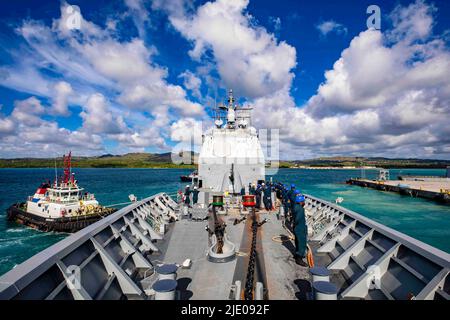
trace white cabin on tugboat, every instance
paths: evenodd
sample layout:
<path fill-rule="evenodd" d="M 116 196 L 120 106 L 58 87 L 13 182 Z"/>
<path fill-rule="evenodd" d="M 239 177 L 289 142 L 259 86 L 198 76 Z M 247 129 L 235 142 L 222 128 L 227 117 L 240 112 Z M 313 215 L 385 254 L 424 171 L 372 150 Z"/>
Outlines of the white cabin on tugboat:
<path fill-rule="evenodd" d="M 76 180 L 74 179 L 74 175 L 71 171 L 71 153 L 66 157 L 64 157 L 64 175 L 59 182 L 56 176 L 53 186 L 50 186 L 49 183 L 43 183 L 36 191 L 33 197 L 29 197 L 26 208 L 28 213 L 46 218 L 53 219 L 83 215 L 100 206 L 93 194 L 86 193 L 83 195 L 83 188 L 79 187 Z"/>
<path fill-rule="evenodd" d="M 75 180 L 65 183 L 55 183 L 53 187 L 49 187 L 45 188 L 45 184 L 38 188 L 34 196 L 29 198 L 27 202 L 27 212 L 36 215 L 51 219 L 81 215 L 86 211 L 92 210 L 100 205 L 96 199 L 95 200 L 94 194 L 87 193 L 83 194 L 83 188 L 78 187 Z"/>

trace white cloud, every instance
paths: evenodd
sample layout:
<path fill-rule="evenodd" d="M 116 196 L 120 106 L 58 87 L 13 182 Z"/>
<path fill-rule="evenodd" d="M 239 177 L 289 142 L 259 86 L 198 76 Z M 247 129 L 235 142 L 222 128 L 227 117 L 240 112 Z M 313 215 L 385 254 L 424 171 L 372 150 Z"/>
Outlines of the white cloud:
<path fill-rule="evenodd" d="M 201 79 L 194 74 L 188 70 L 185 71 L 178 76 L 183 79 L 183 81 L 184 87 L 191 91 L 194 97 L 201 99 L 201 94 L 200 90 L 202 82 Z"/>
<path fill-rule="evenodd" d="M 27 126 L 33 127 L 37 127 L 41 125 L 44 121 L 40 117 L 45 111 L 45 110 L 41 103 L 36 97 L 31 97 L 25 100 L 15 102 L 15 106 L 11 114 L 11 118 L 18 122 Z"/>
<path fill-rule="evenodd" d="M 192 10 L 193 10 L 193 0 L 152 0 L 151 5 L 153 10 L 163 10 L 172 16 L 177 17 L 181 17 L 185 15 L 187 11 Z"/>
<path fill-rule="evenodd" d="M 83 128 L 88 132 L 96 133 L 113 134 L 123 133 L 121 132 L 127 131 L 127 127 L 122 117 L 119 116 L 115 117 L 112 113 L 104 96 L 98 93 L 91 96 L 83 107 L 83 110 L 80 114 L 80 116 L 83 120 Z"/>
<path fill-rule="evenodd" d="M 70 149 L 74 150 L 78 155 L 86 155 L 96 153 L 103 151 L 102 139 L 99 135 L 81 130 L 76 130 L 72 131 L 65 128 L 61 128 L 56 122 L 42 119 L 40 116 L 49 111 L 49 107 L 43 106 L 40 100 L 35 97 L 31 97 L 27 99 L 19 101 L 15 101 L 13 110 L 9 116 L 2 119 L 0 117 L 0 134 L 1 138 L 0 149 L 0 154 L 4 157 L 35 156 L 36 157 L 52 157 L 58 154 L 63 153 Z"/>
<path fill-rule="evenodd" d="M 89 21 L 85 20 L 83 16 L 80 7 L 76 8 L 72 6 L 65 1 L 62 0 L 60 10 L 61 14 L 60 18 L 53 21 L 52 27 L 53 31 L 57 32 L 60 36 L 65 37 L 77 35 L 78 31 L 85 37 L 102 37 L 107 36 L 107 33 L 97 25 Z M 78 17 L 80 22 L 79 29 L 71 27 L 73 26 L 69 23 L 74 16 Z M 78 9 L 80 9 L 80 12 L 75 11 Z"/>
<path fill-rule="evenodd" d="M 422 0 L 417 0 L 416 2 L 411 4 L 407 7 L 397 6 L 389 16 L 392 21 L 394 28 L 389 32 L 388 36 L 391 40 L 398 41 L 405 41 L 410 42 L 419 39 L 424 40 L 431 34 L 434 23 L 433 16 L 437 9 L 432 5 L 428 5 Z"/>
<path fill-rule="evenodd" d="M 256 122 L 261 128 L 280 128 L 281 132 L 282 146 L 291 158 L 295 158 L 316 155 L 360 154 L 396 157 L 449 157 L 450 131 L 448 123 L 450 116 L 450 84 L 447 77 L 450 72 L 450 52 L 439 37 L 432 36 L 432 31 L 427 27 L 433 25 L 432 10 L 421 0 L 410 6 L 395 8 L 395 15 L 400 18 L 395 21 L 393 29 L 383 34 L 379 31 L 369 30 L 362 32 L 352 40 L 349 47 L 343 51 L 331 70 L 325 72 L 325 80 L 318 89 L 317 93 L 301 108 L 297 107 L 287 89 L 254 101 Z M 417 21 L 406 28 L 403 19 L 411 19 L 412 7 L 418 15 L 416 19 L 423 19 L 423 24 Z M 396 35 L 395 42 L 392 35 Z"/>
<path fill-rule="evenodd" d="M 17 33 L 25 39 L 30 48 L 27 53 L 22 52 L 21 55 L 30 56 L 25 62 L 25 66 L 37 74 L 41 68 L 64 74 L 66 80 L 79 80 L 94 85 L 108 87 L 113 87 L 113 82 L 100 74 L 85 60 L 78 50 L 73 50 L 80 47 L 76 37 L 71 37 L 68 35 L 58 33 L 45 25 L 41 22 L 26 20 L 20 27 L 16 29 Z M 8 74 L 15 75 L 20 79 L 20 73 L 18 74 L 10 70 Z M 79 39 L 82 43 L 85 40 Z M 21 57 L 16 58 L 21 59 Z"/>
<path fill-rule="evenodd" d="M 325 36 L 331 32 L 335 32 L 337 34 L 347 34 L 348 31 L 346 27 L 343 25 L 334 21 L 335 20 L 331 20 L 327 21 L 324 21 L 318 24 L 316 27 L 320 32 L 323 36 Z"/>
<path fill-rule="evenodd" d="M 146 23 L 150 20 L 149 17 L 148 12 L 145 7 L 144 2 L 145 1 L 139 0 L 125 0 L 125 3 L 129 9 L 132 15 L 133 20 L 135 25 L 138 30 L 139 35 L 141 38 L 145 37 L 146 33 Z"/>
<path fill-rule="evenodd" d="M 270 16 L 269 19 L 269 24 L 270 22 L 273 26 L 275 34 L 276 33 L 280 32 L 281 28 L 281 21 L 280 17 L 274 17 Z"/>
<path fill-rule="evenodd" d="M 216 72 L 222 81 L 221 87 L 228 87 L 253 100 L 255 125 L 260 128 L 280 128 L 282 159 L 338 154 L 433 157 L 448 157 L 450 153 L 450 128 L 448 121 L 450 114 L 450 53 L 443 35 L 433 35 L 435 8 L 419 0 L 406 7 L 399 6 L 387 17 L 393 21 L 392 30 L 364 31 L 354 38 L 325 76 L 315 95 L 300 107 L 296 105 L 291 93 L 297 50 L 268 32 L 247 12 L 248 0 L 208 2 L 196 8 L 189 2 L 152 0 L 152 8 L 166 11 L 173 26 L 192 43 L 191 57 L 200 63 L 195 74 L 187 70 L 179 76 L 184 80 L 183 86 L 171 84 L 168 79 L 168 69 L 154 62 L 157 50 L 139 39 L 121 40 L 112 33 L 117 31 L 116 21 L 108 17 L 105 29 L 82 18 L 84 28 L 78 31 L 66 30 L 63 25 L 65 2 L 61 5 L 62 15 L 50 28 L 41 22 L 27 20 L 16 30 L 30 46 L 25 54 L 12 56 L 21 63 L 0 68 L 0 85 L 51 99 L 52 106 L 45 106 L 35 97 L 16 102 L 10 116 L 0 116 L 0 155 L 19 155 L 42 154 L 41 150 L 67 151 L 68 146 L 84 154 L 103 152 L 103 138 L 118 141 L 120 150 L 142 150 L 150 146 L 167 149 L 166 139 L 179 142 L 186 141 L 188 132 L 205 114 L 201 105 L 188 99 L 186 90 L 199 99 L 202 82 L 211 88 L 218 82 L 214 79 Z M 74 131 L 62 128 L 54 121 L 44 120 L 53 115 L 66 115 L 74 102 L 83 108 L 80 114 L 83 125 Z M 327 25 L 321 25 L 323 33 L 346 31 L 344 26 L 332 21 Z M 127 2 L 130 12 L 137 19 L 144 2 L 136 0 Z M 64 82 L 48 78 L 49 73 L 64 75 Z M 142 12 L 142 21 L 134 20 L 137 26 L 147 23 L 146 12 Z"/>
<path fill-rule="evenodd" d="M 120 134 L 116 137 L 122 144 L 130 148 L 138 149 L 152 146 L 158 148 L 163 149 L 167 148 L 165 141 L 163 137 L 161 137 L 160 133 L 157 127 L 150 126 L 140 131 L 136 131 L 132 133 L 128 134 Z"/>
<path fill-rule="evenodd" d="M 13 133 L 15 129 L 14 124 L 14 123 L 11 119 L 7 118 L 0 118 L 0 137 L 3 135 L 7 135 Z"/>
<path fill-rule="evenodd" d="M 156 111 L 158 108 L 163 107 L 167 108 L 171 107 L 173 108 L 182 115 L 203 115 L 203 107 L 199 104 L 186 100 L 186 92 L 181 87 L 160 82 L 156 82 L 151 84 L 137 84 L 126 89 L 118 99 L 119 102 L 132 108 L 144 110 L 149 110 Z"/>
<path fill-rule="evenodd" d="M 291 71 L 296 65 L 296 49 L 283 41 L 278 42 L 274 36 L 261 27 L 255 26 L 253 19 L 249 14 L 244 12 L 248 4 L 248 0 L 239 0 L 233 1 L 220 0 L 213 2 L 208 2 L 198 8 L 194 15 L 189 16 L 177 14 L 169 14 L 170 21 L 177 30 L 195 45 L 189 53 L 193 59 L 201 60 L 206 51 L 210 51 L 214 57 L 216 64 L 217 70 L 226 87 L 233 87 L 240 93 L 250 98 L 258 97 L 272 93 L 290 85 L 294 75 Z"/>
<path fill-rule="evenodd" d="M 73 94 L 73 90 L 70 84 L 64 81 L 61 81 L 56 84 L 54 88 L 55 94 L 53 104 L 53 111 L 52 109 L 53 114 L 66 116 L 70 115 L 70 112 L 68 108 L 68 100 L 70 95 Z"/>
<path fill-rule="evenodd" d="M 39 109 L 40 101 L 34 98 L 26 102 L 19 102 L 11 116 L 1 119 L 2 134 L 8 134 L 11 141 L 11 122 L 31 125 L 36 127 L 35 131 L 26 130 L 17 138 L 30 139 L 42 129 L 41 137 L 47 134 L 44 130 L 52 129 L 67 141 L 76 141 L 84 135 L 91 134 L 97 138 L 90 141 L 97 151 L 103 149 L 93 141 L 102 143 L 104 138 L 118 141 L 121 145 L 131 148 L 139 148 L 152 145 L 166 149 L 164 138 L 169 130 L 168 125 L 174 118 L 184 115 L 199 117 L 204 115 L 203 106 L 188 99 L 184 88 L 167 82 L 168 69 L 153 62 L 154 55 L 158 54 L 156 48 L 146 45 L 142 39 L 119 40 L 117 36 L 117 21 L 107 16 L 105 29 L 87 20 L 81 15 L 81 29 L 73 30 L 67 27 L 68 3 L 61 2 L 61 18 L 54 19 L 50 28 L 41 21 L 26 20 L 15 30 L 25 40 L 27 44 L 11 54 L 16 63 L 0 68 L 0 84 L 21 91 L 48 98 L 52 103 L 51 107 Z M 77 130 L 60 129 L 56 122 L 46 121 L 41 117 L 70 116 L 69 105 L 81 106 L 83 111 L 79 114 L 83 125 Z M 143 2 L 135 0 L 127 0 L 128 7 L 137 24 L 147 22 L 148 18 Z M 37 106 L 33 112 L 23 112 L 24 108 L 22 104 Z M 23 148 L 16 151 L 23 154 L 25 146 L 35 148 L 27 140 L 22 140 Z M 56 80 L 48 74 L 59 74 L 65 81 Z M 196 86 L 194 75 L 188 85 Z M 144 114 L 151 115 L 143 126 Z M 130 121 L 124 122 L 124 116 L 130 117 Z M 0 154 L 7 152 L 2 148 Z"/>
<path fill-rule="evenodd" d="M 150 58 L 156 51 L 154 48 L 148 49 L 140 39 L 134 39 L 129 42 L 120 43 L 113 39 L 109 39 L 101 42 L 91 42 L 80 44 L 76 44 L 76 48 L 86 59 L 93 67 L 96 71 L 107 78 L 124 85 L 130 82 L 135 82 L 145 78 L 150 82 L 158 81 L 167 76 L 167 70 L 163 68 L 153 66 L 149 64 Z"/>
<path fill-rule="evenodd" d="M 181 142 L 190 142 L 194 139 L 199 139 L 198 135 L 201 135 L 202 129 L 202 122 L 196 120 L 192 118 L 184 118 L 172 123 L 170 130 L 170 137 L 172 141 Z"/>

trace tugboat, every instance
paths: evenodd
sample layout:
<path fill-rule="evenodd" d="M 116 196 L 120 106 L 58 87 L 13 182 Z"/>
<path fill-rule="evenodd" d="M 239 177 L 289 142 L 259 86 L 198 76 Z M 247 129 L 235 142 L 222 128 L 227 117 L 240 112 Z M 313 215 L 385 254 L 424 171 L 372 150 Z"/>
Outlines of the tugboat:
<path fill-rule="evenodd" d="M 184 175 L 180 176 L 180 180 L 183 182 L 196 182 L 198 178 L 198 172 L 196 171 L 194 171 L 188 175 Z"/>
<path fill-rule="evenodd" d="M 71 171 L 71 151 L 67 156 L 63 155 L 64 169 L 64 175 L 60 180 L 56 177 L 52 186 L 49 182 L 45 182 L 40 185 L 33 196 L 30 196 L 26 202 L 18 203 L 11 206 L 7 209 L 7 219 L 11 221 L 43 231 L 47 232 L 52 231 L 73 233 L 107 216 L 116 211 L 116 209 L 100 206 L 94 195 L 87 192 L 83 193 L 84 189 L 78 186 L 78 182 L 74 179 L 74 175 Z"/>

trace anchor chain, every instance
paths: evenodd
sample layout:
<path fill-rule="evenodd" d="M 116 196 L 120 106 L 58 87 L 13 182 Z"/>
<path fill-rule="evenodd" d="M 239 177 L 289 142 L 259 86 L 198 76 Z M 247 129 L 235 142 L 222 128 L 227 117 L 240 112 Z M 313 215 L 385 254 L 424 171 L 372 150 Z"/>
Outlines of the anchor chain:
<path fill-rule="evenodd" d="M 259 225 L 256 219 L 255 212 L 253 208 L 252 217 L 252 226 L 251 224 L 252 232 L 252 238 L 251 247 L 249 255 L 249 260 L 246 278 L 246 281 L 244 289 L 244 300 L 253 300 L 253 293 L 254 275 L 256 263 L 256 257 L 257 251 L 256 253 L 257 232 Z"/>

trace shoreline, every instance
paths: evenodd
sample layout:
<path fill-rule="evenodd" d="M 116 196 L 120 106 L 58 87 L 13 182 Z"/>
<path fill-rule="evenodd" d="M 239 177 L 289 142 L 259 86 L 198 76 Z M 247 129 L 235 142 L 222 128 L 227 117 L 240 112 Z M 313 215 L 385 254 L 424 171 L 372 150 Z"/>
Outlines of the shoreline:
<path fill-rule="evenodd" d="M 291 169 L 316 170 L 378 170 L 382 169 L 395 170 L 408 170 L 406 169 L 415 170 L 446 170 L 446 167 L 362 167 L 333 167 L 278 167 L 279 170 Z M 196 170 L 198 166 L 189 166 L 181 167 L 171 166 L 137 167 L 121 167 L 117 166 L 103 167 L 94 167 L 90 166 L 86 167 L 79 167 L 73 166 L 74 169 L 177 169 Z M 50 169 L 54 170 L 54 167 L 33 167 L 0 167 L 0 171 L 2 169 Z M 270 169 L 272 167 L 266 167 L 266 169 Z"/>

